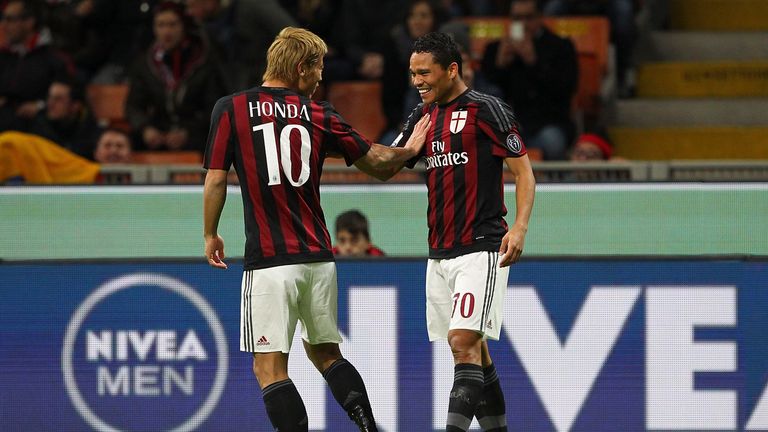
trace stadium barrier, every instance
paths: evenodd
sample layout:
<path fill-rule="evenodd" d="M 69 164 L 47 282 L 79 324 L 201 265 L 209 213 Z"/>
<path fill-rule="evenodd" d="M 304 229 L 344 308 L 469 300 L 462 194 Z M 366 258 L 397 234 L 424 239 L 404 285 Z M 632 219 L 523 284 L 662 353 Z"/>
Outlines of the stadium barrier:
<path fill-rule="evenodd" d="M 751 160 L 706 160 L 632 161 L 590 162 L 579 163 L 563 162 L 533 162 L 532 167 L 539 183 L 627 182 L 711 181 L 768 181 L 768 160 L 755 159 Z M 205 170 L 198 164 L 167 164 L 155 165 L 133 164 L 114 164 L 101 166 L 102 184 L 203 184 Z M 348 167 L 341 161 L 329 159 L 323 169 L 323 182 L 340 184 L 355 183 L 381 184 L 381 182 L 362 173 L 354 167 Z M 423 183 L 422 166 L 418 164 L 415 170 L 404 170 L 391 180 L 400 183 Z"/>
<path fill-rule="evenodd" d="M 768 236 L 758 234 L 765 231 L 765 216 L 768 212 L 768 184 L 764 183 L 626 183 L 612 184 L 541 184 L 537 186 L 536 202 L 526 241 L 526 256 L 591 255 L 615 256 L 640 255 L 728 255 L 735 254 L 768 255 Z M 202 255 L 202 188 L 198 186 L 104 186 L 100 187 L 0 187 L 0 236 L 5 246 L 0 252 L 0 259 L 62 259 L 187 257 L 196 259 Z M 341 212 L 355 208 L 368 215 L 373 242 L 392 256 L 421 256 L 427 253 L 427 231 L 426 222 L 427 193 L 425 185 L 329 185 L 320 188 L 326 222 L 331 226 Z M 243 210 L 239 187 L 230 186 L 219 229 L 226 242 L 227 257 L 242 256 L 244 248 Z M 505 200 L 510 213 L 514 213 L 514 187 L 507 184 Z"/>
<path fill-rule="evenodd" d="M 622 259 L 527 259 L 512 268 L 503 308 L 504 318 L 500 341 L 490 343 L 506 398 L 509 430 L 537 432 L 702 431 L 768 430 L 768 394 L 765 390 L 768 371 L 768 303 L 766 261 L 735 259 L 684 259 L 629 257 Z M 227 271 L 213 270 L 203 263 L 128 261 L 77 262 L 73 261 L 0 264 L 0 420 L 3 430 L 50 432 L 82 430 L 223 431 L 270 431 L 248 355 L 239 351 L 239 308 L 241 265 L 233 262 Z M 445 342 L 430 344 L 425 333 L 424 259 L 339 261 L 339 318 L 344 340 L 342 350 L 364 376 L 381 431 L 443 431 L 453 374 L 451 355 Z M 354 429 L 327 389 L 324 381 L 302 354 L 299 340 L 295 339 L 289 370 L 306 403 L 311 431 L 350 431 Z"/>

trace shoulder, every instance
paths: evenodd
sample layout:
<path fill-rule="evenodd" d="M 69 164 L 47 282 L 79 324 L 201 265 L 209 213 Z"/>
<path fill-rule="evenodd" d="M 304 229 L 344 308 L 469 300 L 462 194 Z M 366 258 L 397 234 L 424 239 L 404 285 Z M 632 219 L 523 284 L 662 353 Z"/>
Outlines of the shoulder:
<path fill-rule="evenodd" d="M 321 108 L 324 111 L 336 112 L 336 110 L 334 106 L 329 102 L 324 100 L 320 101 L 314 101 L 315 100 L 311 101 L 312 106 L 317 106 Z"/>
<path fill-rule="evenodd" d="M 475 90 L 470 90 L 466 95 L 467 101 L 478 105 L 478 117 L 486 121 L 497 125 L 500 129 L 509 130 L 515 125 L 516 121 L 513 110 L 508 104 L 498 97 L 488 94 L 479 92 Z"/>
<path fill-rule="evenodd" d="M 428 110 L 428 106 L 423 103 L 419 103 L 411 112 L 405 122 L 402 130 L 407 130 L 421 118 Z"/>
<path fill-rule="evenodd" d="M 233 97 L 236 95 L 228 95 L 218 99 L 214 105 L 212 114 L 212 118 L 216 118 L 220 116 L 225 112 L 231 110 L 233 105 Z"/>

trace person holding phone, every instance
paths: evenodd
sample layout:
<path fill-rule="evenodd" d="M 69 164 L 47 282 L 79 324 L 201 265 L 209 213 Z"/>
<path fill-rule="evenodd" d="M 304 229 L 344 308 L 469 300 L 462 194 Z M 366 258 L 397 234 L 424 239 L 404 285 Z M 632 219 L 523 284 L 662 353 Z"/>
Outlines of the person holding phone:
<path fill-rule="evenodd" d="M 575 48 L 570 39 L 561 38 L 544 26 L 541 13 L 536 0 L 514 0 L 511 6 L 510 16 L 512 20 L 507 35 L 499 41 L 489 44 L 484 54 L 482 70 L 488 79 L 501 88 L 507 101 L 514 109 L 521 126 L 520 132 L 528 148 L 539 148 L 547 160 L 565 160 L 574 129 L 570 115 L 571 100 L 576 90 L 578 82 L 578 66 Z"/>

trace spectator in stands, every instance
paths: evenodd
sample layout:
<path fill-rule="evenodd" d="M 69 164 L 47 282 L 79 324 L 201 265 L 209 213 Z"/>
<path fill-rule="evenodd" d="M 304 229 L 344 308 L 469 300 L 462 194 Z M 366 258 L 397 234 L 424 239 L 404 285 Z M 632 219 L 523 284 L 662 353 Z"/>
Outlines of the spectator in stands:
<path fill-rule="evenodd" d="M 57 79 L 49 87 L 45 111 L 38 114 L 29 132 L 46 138 L 82 157 L 90 158 L 93 151 L 93 147 L 98 134 L 98 124 L 91 114 L 86 102 L 84 86 L 77 80 L 61 80 Z"/>
<path fill-rule="evenodd" d="M 130 90 L 126 101 L 126 114 L 133 130 L 138 135 L 136 141 L 148 150 L 191 150 L 202 151 L 205 143 L 210 113 L 217 99 L 226 93 L 219 62 L 203 39 L 194 32 L 194 22 L 181 4 L 165 0 L 157 6 L 154 13 L 154 23 L 155 41 L 145 54 L 139 58 L 131 74 Z"/>
<path fill-rule="evenodd" d="M 370 238 L 368 221 L 364 214 L 357 210 L 349 210 L 341 214 L 336 218 L 335 227 L 336 245 L 333 249 L 333 254 L 337 256 L 352 257 L 381 256 L 386 255 L 382 250 L 372 244 Z"/>
<path fill-rule="evenodd" d="M 591 133 L 583 133 L 577 140 L 572 150 L 570 159 L 574 162 L 597 161 L 603 161 L 611 159 L 613 152 L 612 146 L 608 140 L 599 134 Z"/>
<path fill-rule="evenodd" d="M 129 135 L 121 129 L 112 127 L 102 131 L 96 143 L 92 158 L 97 162 L 102 164 L 119 163 L 128 163 L 131 161 L 132 149 L 131 141 Z"/>
<path fill-rule="evenodd" d="M 558 36 L 544 26 L 536 0 L 517 0 L 512 3 L 510 32 L 498 42 L 489 44 L 483 57 L 482 70 L 490 80 L 499 86 L 514 109 L 521 126 L 521 132 L 527 147 L 540 149 L 546 160 L 562 160 L 566 158 L 568 145 L 572 138 L 574 127 L 571 118 L 571 101 L 578 85 L 578 67 L 576 51 L 571 41 Z"/>
<path fill-rule="evenodd" d="M 283 28 L 290 26 L 296 26 L 296 22 L 280 4 L 277 0 L 235 0 L 228 2 L 221 0 L 186 0 L 188 11 L 202 27 L 225 66 L 228 85 L 227 93 L 252 87 L 258 82 L 264 70 L 264 60 L 269 45 Z"/>
<path fill-rule="evenodd" d="M 335 81 L 350 79 L 355 75 L 352 63 L 344 55 L 345 38 L 342 23 L 345 18 L 344 9 L 344 0 L 283 0 L 282 2 L 292 15 L 297 18 L 300 27 L 308 29 L 322 38 L 328 46 L 328 52 L 324 59 L 323 84 L 328 85 Z M 319 96 L 316 91 L 315 97 Z"/>
<path fill-rule="evenodd" d="M 399 131 L 405 118 L 420 101 L 418 94 L 410 85 L 410 80 L 408 74 L 409 63 L 412 45 L 416 39 L 430 32 L 436 31 L 445 20 L 445 12 L 435 0 L 411 0 L 404 22 L 397 26 L 392 30 L 390 43 L 384 48 L 384 67 L 382 81 L 382 105 L 387 121 L 388 134 L 393 138 Z M 382 139 L 383 142 L 391 142 L 391 140 Z M 405 105 L 407 99 L 411 103 Z M 412 98 L 406 97 L 410 93 Z"/>
<path fill-rule="evenodd" d="M 53 49 L 50 44 L 51 40 L 50 33 L 41 23 L 42 10 L 39 4 L 32 0 L 9 0 L 2 8 L 2 20 L 0 24 L 6 39 L 5 44 L 0 49 L 0 131 L 11 129 L 23 130 L 29 128 L 32 120 L 45 105 L 44 101 L 50 85 L 55 78 L 69 76 L 74 71 L 66 57 Z"/>
<path fill-rule="evenodd" d="M 58 50 L 65 53 L 77 64 L 77 53 L 87 45 L 87 29 L 83 21 L 84 14 L 88 13 L 93 4 L 93 0 L 45 0 L 44 20 L 51 33 L 52 39 L 52 45 Z"/>
<path fill-rule="evenodd" d="M 155 0 L 128 1 L 124 0 L 82 0 L 77 6 L 75 14 L 84 27 L 86 44 L 72 54 L 77 66 L 91 82 L 99 84 L 112 84 L 125 82 L 128 78 L 129 70 L 134 59 L 148 47 L 152 41 L 152 10 L 159 1 Z"/>
<path fill-rule="evenodd" d="M 619 95 L 623 97 L 630 96 L 633 90 L 629 74 L 631 70 L 633 50 L 637 34 L 637 27 L 635 21 L 635 0 L 548 0 L 544 8 L 545 15 L 559 16 L 566 15 L 603 15 L 607 17 L 610 23 L 611 31 L 611 37 L 616 47 L 616 67 Z"/>
<path fill-rule="evenodd" d="M 384 58 L 382 53 L 390 42 L 390 36 L 392 29 L 399 23 L 402 11 L 407 10 L 409 0 L 383 0 L 376 2 L 374 7 L 369 0 L 343 0 L 342 18 L 337 31 L 340 31 L 342 55 L 351 62 L 354 75 L 350 78 L 355 79 L 374 80 L 382 78 L 384 71 Z"/>

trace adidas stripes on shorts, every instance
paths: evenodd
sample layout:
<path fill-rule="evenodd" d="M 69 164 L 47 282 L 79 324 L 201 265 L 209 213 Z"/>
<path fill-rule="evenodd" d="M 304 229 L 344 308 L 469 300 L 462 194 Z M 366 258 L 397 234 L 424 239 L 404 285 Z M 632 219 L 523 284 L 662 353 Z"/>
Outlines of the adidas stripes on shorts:
<path fill-rule="evenodd" d="M 244 271 L 241 289 L 241 313 L 240 350 L 248 352 L 289 352 L 298 320 L 302 322 L 302 338 L 310 344 L 331 343 L 341 343 L 342 339 L 338 329 L 337 312 L 337 304 L 338 292 L 335 262 L 318 262 L 287 265 Z"/>
<path fill-rule="evenodd" d="M 499 252 L 483 252 L 470 253 L 449 259 L 429 259 L 426 273 L 427 327 L 430 341 L 447 339 L 448 331 L 454 329 L 474 330 L 489 339 L 498 340 L 502 323 L 504 298 L 508 281 L 509 267 L 499 268 Z"/>

